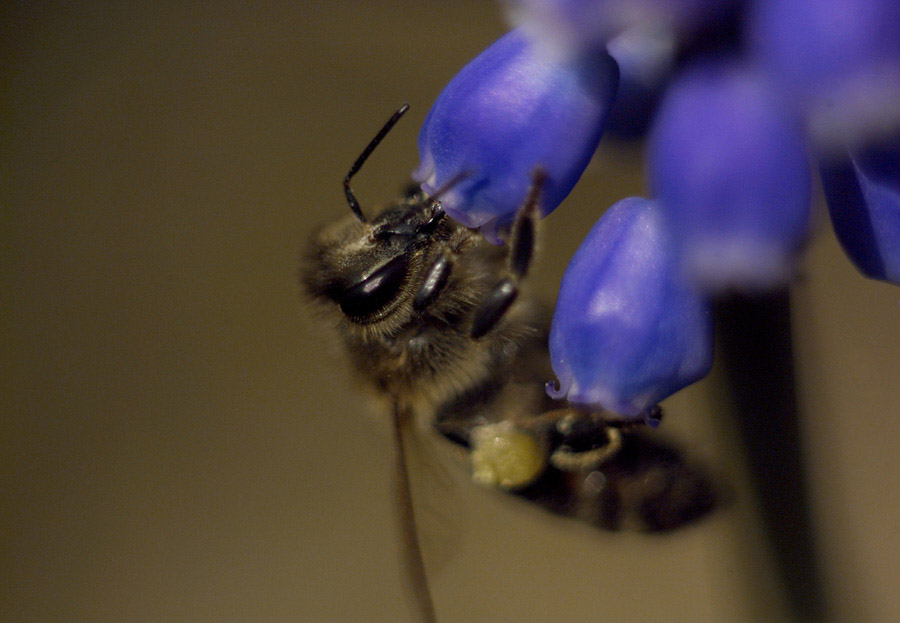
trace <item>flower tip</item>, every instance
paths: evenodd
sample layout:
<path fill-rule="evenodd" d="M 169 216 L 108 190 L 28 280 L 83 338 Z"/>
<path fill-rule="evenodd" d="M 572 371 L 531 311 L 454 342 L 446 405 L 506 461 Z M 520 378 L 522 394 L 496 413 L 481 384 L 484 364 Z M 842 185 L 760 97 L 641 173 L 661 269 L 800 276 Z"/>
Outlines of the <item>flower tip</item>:
<path fill-rule="evenodd" d="M 501 233 L 509 223 L 508 219 L 498 217 L 487 222 L 481 226 L 481 232 L 484 238 L 490 243 L 498 246 L 502 246 L 505 244 L 503 238 L 501 237 Z"/>
<path fill-rule="evenodd" d="M 566 378 L 565 383 L 558 379 L 549 381 L 545 385 L 545 390 L 548 396 L 555 400 L 561 400 L 567 398 L 571 384 L 571 378 Z"/>
<path fill-rule="evenodd" d="M 694 243 L 681 250 L 681 268 L 685 276 L 694 286 L 710 295 L 720 294 L 727 291 L 760 292 L 784 286 L 794 277 L 795 254 L 788 252 L 780 246 L 766 241 L 744 240 L 739 238 L 735 240 L 707 240 Z"/>
<path fill-rule="evenodd" d="M 651 428 L 657 428 L 661 423 L 662 416 L 660 408 L 651 408 L 642 413 L 644 424 Z"/>
<path fill-rule="evenodd" d="M 420 184 L 423 190 L 429 194 L 433 193 L 437 188 L 435 182 L 436 178 L 436 174 L 434 162 L 429 152 L 421 153 L 421 161 L 418 167 L 412 172 L 411 176 L 414 181 Z"/>

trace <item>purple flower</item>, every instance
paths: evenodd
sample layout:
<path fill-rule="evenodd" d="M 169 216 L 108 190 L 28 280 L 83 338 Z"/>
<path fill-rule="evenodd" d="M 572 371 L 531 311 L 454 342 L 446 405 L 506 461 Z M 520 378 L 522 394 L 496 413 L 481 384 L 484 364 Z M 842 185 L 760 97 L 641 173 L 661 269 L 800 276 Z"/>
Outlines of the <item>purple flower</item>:
<path fill-rule="evenodd" d="M 834 229 L 845 251 L 861 272 L 870 277 L 900 285 L 900 136 L 893 140 L 838 156 L 831 156 L 822 163 L 820 171 Z"/>
<path fill-rule="evenodd" d="M 568 58 L 584 50 L 604 44 L 628 31 L 651 37 L 662 36 L 678 38 L 686 37 L 701 26 L 716 21 L 730 9 L 728 0 L 505 0 L 512 22 L 520 27 L 539 44 L 541 52 L 555 58 Z"/>
<path fill-rule="evenodd" d="M 618 81 L 616 62 L 603 51 L 595 51 L 563 64 L 537 57 L 530 41 L 520 31 L 512 31 L 467 65 L 445 88 L 430 111 L 419 136 L 420 165 L 412 175 L 429 194 L 459 175 L 468 173 L 468 177 L 451 188 L 440 200 L 448 215 L 469 227 L 483 227 L 489 237 L 510 221 L 525 198 L 533 170 L 540 165 L 548 175 L 542 196 L 541 213 L 547 215 L 570 193 L 597 147 Z"/>
<path fill-rule="evenodd" d="M 550 393 L 577 403 L 602 406 L 625 416 L 644 415 L 656 402 L 706 374 L 712 361 L 711 324 L 706 298 L 726 290 L 753 290 L 785 286 L 810 229 L 810 154 L 819 159 L 823 184 L 837 235 L 851 259 L 869 276 L 900 284 L 900 0 L 504 0 L 520 28 L 501 39 L 461 71 L 441 95 L 428 116 L 419 139 L 420 165 L 414 175 L 431 194 L 462 174 L 469 174 L 441 197 L 445 210 L 454 218 L 494 239 L 524 201 L 535 166 L 548 172 L 541 213 L 551 212 L 570 192 L 597 146 L 618 85 L 620 95 L 612 121 L 627 133 L 639 133 L 658 106 L 649 142 L 648 170 L 654 201 L 632 198 L 619 202 L 598 222 L 566 270 L 552 326 L 549 350 L 560 387 Z M 746 52 L 731 48 L 740 39 L 747 43 Z M 733 52 L 733 61 L 711 52 Z"/>
<path fill-rule="evenodd" d="M 712 336 L 711 317 L 706 301 L 681 278 L 660 207 L 654 202 L 639 198 L 630 198 L 621 201 L 607 211 L 590 232 L 570 263 L 564 275 L 551 328 L 550 343 L 551 362 L 560 386 L 550 394 L 579 404 L 598 405 L 625 416 L 639 416 L 674 392 L 706 375 L 712 362 Z"/>
<path fill-rule="evenodd" d="M 651 138 L 649 154 L 651 184 L 663 207 L 677 245 L 682 267 L 693 282 L 712 292 L 730 288 L 745 290 L 781 285 L 791 276 L 794 260 L 807 234 L 810 203 L 810 173 L 802 129 L 769 84 L 758 75 L 733 64 L 718 62 L 697 66 L 671 86 L 662 105 Z"/>
<path fill-rule="evenodd" d="M 753 58 L 775 79 L 782 90 L 805 113 L 812 137 L 821 145 L 840 147 L 892 133 L 900 126 L 900 3 L 896 0 L 759 0 L 752 11 L 747 30 Z"/>

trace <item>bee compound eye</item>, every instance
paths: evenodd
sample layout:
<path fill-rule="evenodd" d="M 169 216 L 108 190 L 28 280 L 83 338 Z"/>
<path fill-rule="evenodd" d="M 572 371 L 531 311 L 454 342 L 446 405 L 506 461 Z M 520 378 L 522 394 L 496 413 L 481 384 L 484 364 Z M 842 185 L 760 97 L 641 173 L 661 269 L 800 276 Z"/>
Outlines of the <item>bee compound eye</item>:
<path fill-rule="evenodd" d="M 341 310 L 352 319 L 362 319 L 377 313 L 389 304 L 398 294 L 406 278 L 408 267 L 408 259 L 406 254 L 402 253 L 389 261 L 368 276 L 346 290 L 340 298 L 339 302 Z"/>

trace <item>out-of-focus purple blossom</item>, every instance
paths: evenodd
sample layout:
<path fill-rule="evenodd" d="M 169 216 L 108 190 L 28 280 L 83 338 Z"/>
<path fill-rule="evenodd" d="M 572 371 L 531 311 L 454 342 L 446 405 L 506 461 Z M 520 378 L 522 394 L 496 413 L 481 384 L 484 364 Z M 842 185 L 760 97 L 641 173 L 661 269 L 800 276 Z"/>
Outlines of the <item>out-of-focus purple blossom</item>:
<path fill-rule="evenodd" d="M 625 138 L 640 136 L 646 131 L 659 100 L 675 66 L 678 44 L 673 34 L 663 30 L 630 29 L 611 39 L 607 45 L 607 50 L 616 61 L 620 72 L 620 82 L 606 128 L 609 134 Z"/>
<path fill-rule="evenodd" d="M 835 231 L 845 251 L 862 273 L 870 277 L 900 285 L 900 136 L 886 142 L 866 147 L 851 154 L 845 152 L 842 157 L 833 155 L 823 162 L 820 168 L 823 185 Z"/>
<path fill-rule="evenodd" d="M 558 388 L 549 390 L 552 396 L 587 405 L 599 405 L 624 416 L 640 416 L 668 395 L 706 375 L 712 362 L 712 339 L 711 316 L 705 300 L 682 279 L 659 206 L 655 202 L 639 198 L 630 198 L 621 201 L 607 211 L 590 232 L 570 263 L 563 278 L 552 324 L 549 346 L 553 368 L 559 380 Z"/>
<path fill-rule="evenodd" d="M 468 227 L 484 227 L 483 232 L 491 238 L 499 227 L 509 222 L 525 198 L 533 170 L 540 165 L 548 175 L 541 197 L 541 213 L 547 215 L 570 193 L 597 147 L 619 79 L 615 61 L 602 50 L 562 63 L 536 58 L 533 45 L 523 33 L 513 30 L 468 64 L 445 88 L 430 111 L 419 136 L 420 165 L 412 175 L 430 194 L 460 174 L 468 173 L 468 177 L 451 188 L 441 199 L 445 212 Z"/>
<path fill-rule="evenodd" d="M 597 47 L 630 30 L 643 32 L 653 36 L 661 34 L 678 38 L 686 36 L 703 25 L 717 20 L 735 4 L 734 0 L 505 0 L 511 21 L 525 30 L 540 46 L 539 52 L 555 58 L 568 58 L 588 48 Z"/>
<path fill-rule="evenodd" d="M 900 2 L 896 0 L 758 0 L 751 11 L 748 32 L 753 57 L 773 76 L 782 90 L 806 115 L 811 137 L 822 147 L 854 146 L 893 132 L 900 126 Z"/>
<path fill-rule="evenodd" d="M 443 92 L 429 114 L 419 138 L 420 164 L 414 176 L 430 194 L 465 172 L 470 175 L 441 197 L 450 216 L 490 237 L 511 220 L 526 195 L 534 168 L 540 166 L 549 173 L 540 211 L 547 215 L 569 193 L 595 150 L 620 78 L 614 121 L 619 131 L 639 133 L 661 98 L 650 140 L 648 169 L 655 200 L 632 198 L 619 202 L 597 223 L 566 270 L 550 335 L 551 360 L 560 385 L 550 394 L 579 404 L 599 405 L 628 417 L 645 415 L 658 401 L 707 374 L 712 359 L 712 329 L 707 297 L 732 288 L 743 291 L 783 286 L 793 273 L 796 258 L 808 234 L 810 202 L 809 142 L 815 145 L 832 219 L 845 250 L 866 275 L 900 283 L 900 0 L 504 0 L 519 27 L 465 67 Z M 723 61 L 725 48 L 740 60 Z M 736 41 L 746 41 L 746 51 L 736 50 Z"/>
<path fill-rule="evenodd" d="M 807 235 L 810 204 L 810 173 L 802 128 L 761 76 L 728 62 L 716 62 L 695 67 L 671 86 L 662 104 L 651 137 L 649 161 L 651 185 L 663 207 L 677 245 L 683 269 L 693 282 L 710 293 L 729 288 L 749 290 L 780 285 L 791 276 L 794 259 Z"/>

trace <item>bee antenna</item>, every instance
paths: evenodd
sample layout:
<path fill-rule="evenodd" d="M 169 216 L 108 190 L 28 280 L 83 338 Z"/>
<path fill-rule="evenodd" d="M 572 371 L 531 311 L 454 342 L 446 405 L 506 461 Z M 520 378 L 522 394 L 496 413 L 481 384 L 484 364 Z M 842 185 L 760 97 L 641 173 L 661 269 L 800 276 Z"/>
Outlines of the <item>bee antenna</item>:
<path fill-rule="evenodd" d="M 362 166 L 374 150 L 380 143 L 399 120 L 409 109 L 409 104 L 403 104 L 391 117 L 366 147 L 353 164 L 343 182 L 346 197 L 350 208 L 361 222 L 366 223 L 367 220 L 362 212 L 358 202 L 350 187 L 350 182 L 354 175 L 360 170 Z"/>

